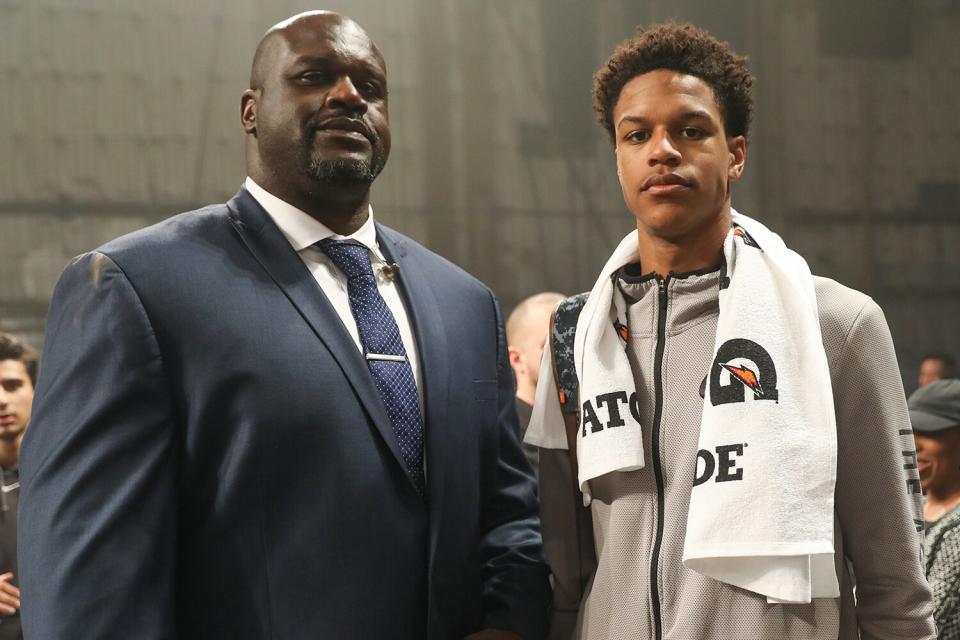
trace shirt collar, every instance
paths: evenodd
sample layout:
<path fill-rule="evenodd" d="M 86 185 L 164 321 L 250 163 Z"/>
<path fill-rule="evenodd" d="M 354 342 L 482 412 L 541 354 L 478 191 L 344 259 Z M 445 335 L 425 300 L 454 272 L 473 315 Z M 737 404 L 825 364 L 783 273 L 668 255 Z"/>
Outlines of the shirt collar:
<path fill-rule="evenodd" d="M 335 233 L 329 228 L 306 213 L 265 190 L 251 178 L 247 176 L 244 186 L 266 211 L 295 250 L 299 252 L 330 236 L 336 240 L 351 239 L 364 245 L 380 258 L 380 253 L 376 238 L 376 230 L 372 208 L 369 207 L 367 219 L 357 231 L 348 236 L 342 236 Z"/>

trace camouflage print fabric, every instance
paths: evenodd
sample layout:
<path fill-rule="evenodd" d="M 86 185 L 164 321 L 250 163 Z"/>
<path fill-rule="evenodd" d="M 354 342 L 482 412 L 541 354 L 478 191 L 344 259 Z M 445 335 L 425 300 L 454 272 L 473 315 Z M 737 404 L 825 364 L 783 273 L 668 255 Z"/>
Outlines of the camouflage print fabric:
<path fill-rule="evenodd" d="M 574 341 L 579 315 L 589 295 L 589 291 L 568 297 L 561 302 L 556 309 L 551 341 L 552 355 L 555 368 L 555 378 L 560 394 L 561 410 L 565 413 L 576 413 L 579 408 L 577 397 L 578 393 L 578 383 L 574 360 Z"/>
<path fill-rule="evenodd" d="M 925 565 L 926 575 L 933 595 L 934 605 L 934 617 L 938 630 L 938 640 L 960 640 L 960 507 L 956 507 L 931 526 L 925 537 Z"/>

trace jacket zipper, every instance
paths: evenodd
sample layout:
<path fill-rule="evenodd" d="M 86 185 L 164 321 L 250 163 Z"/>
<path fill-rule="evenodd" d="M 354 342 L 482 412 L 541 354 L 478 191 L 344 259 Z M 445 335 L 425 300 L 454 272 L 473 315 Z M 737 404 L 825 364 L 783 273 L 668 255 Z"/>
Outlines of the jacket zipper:
<path fill-rule="evenodd" d="M 657 492 L 657 525 L 650 566 L 650 584 L 651 604 L 653 616 L 654 640 L 662 640 L 662 622 L 660 606 L 660 597 L 658 584 L 659 560 L 664 527 L 664 491 L 662 465 L 659 444 L 663 405 L 663 381 L 662 368 L 665 345 L 667 298 L 667 286 L 670 278 L 669 273 L 665 280 L 657 276 L 659 288 L 658 297 L 659 304 L 657 338 L 655 357 L 654 377 L 655 393 L 655 409 L 653 422 L 651 451 Z"/>

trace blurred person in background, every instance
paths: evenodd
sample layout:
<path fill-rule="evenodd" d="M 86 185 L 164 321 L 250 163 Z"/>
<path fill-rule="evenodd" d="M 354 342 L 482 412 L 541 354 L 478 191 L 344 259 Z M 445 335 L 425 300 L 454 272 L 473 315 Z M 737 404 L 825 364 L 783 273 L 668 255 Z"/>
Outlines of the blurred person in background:
<path fill-rule="evenodd" d="M 19 615 L 20 602 L 19 598 L 17 558 L 17 519 L 19 495 L 19 454 L 21 442 L 30 420 L 38 365 L 37 354 L 26 344 L 6 334 L 0 334 L 0 470 L 2 477 L 0 500 L 0 640 L 14 640 L 22 637 Z"/>
<path fill-rule="evenodd" d="M 559 301 L 566 297 L 562 294 L 551 292 L 542 292 L 524 299 L 508 316 L 506 327 L 509 361 L 514 373 L 516 384 L 516 406 L 521 430 L 525 434 L 535 396 L 540 364 L 548 334 L 551 313 Z M 531 465 L 536 472 L 537 462 L 537 448 L 524 444 L 524 450 Z"/>
<path fill-rule="evenodd" d="M 960 640 L 960 379 L 946 379 L 932 382 L 920 388 L 911 395 L 908 402 L 916 446 L 916 461 L 926 498 L 924 508 L 925 534 L 925 570 L 934 598 L 934 616 L 940 640 Z"/>
<path fill-rule="evenodd" d="M 943 352 L 925 354 L 921 361 L 918 377 L 918 385 L 922 386 L 938 380 L 956 378 L 958 373 L 955 359 L 950 354 Z"/>

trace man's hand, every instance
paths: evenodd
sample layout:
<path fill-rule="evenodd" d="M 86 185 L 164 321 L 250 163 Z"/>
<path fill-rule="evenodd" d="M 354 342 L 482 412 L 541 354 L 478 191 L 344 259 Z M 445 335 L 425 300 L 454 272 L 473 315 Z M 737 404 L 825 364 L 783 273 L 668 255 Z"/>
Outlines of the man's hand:
<path fill-rule="evenodd" d="M 493 629 L 485 629 L 485 630 L 472 634 L 464 639 L 466 640 L 522 640 L 522 638 L 513 632 Z"/>
<path fill-rule="evenodd" d="M 0 615 L 8 616 L 15 614 L 20 607 L 20 590 L 10 582 L 15 577 L 11 571 L 0 575 Z"/>

